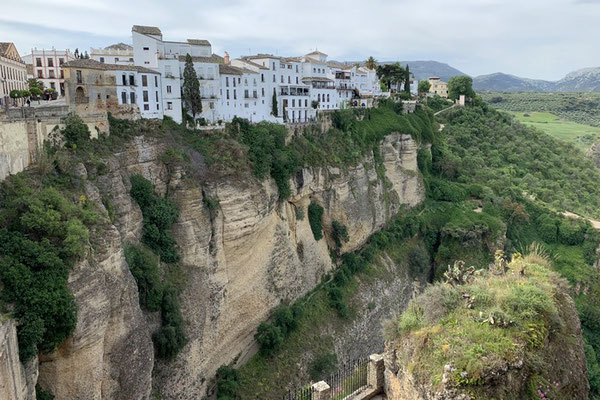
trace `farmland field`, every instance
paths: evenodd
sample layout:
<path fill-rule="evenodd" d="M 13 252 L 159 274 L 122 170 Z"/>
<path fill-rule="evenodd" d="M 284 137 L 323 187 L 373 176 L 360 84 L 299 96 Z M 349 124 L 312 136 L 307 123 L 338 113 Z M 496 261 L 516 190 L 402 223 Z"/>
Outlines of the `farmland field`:
<path fill-rule="evenodd" d="M 600 139 L 600 127 L 596 127 L 582 124 L 562 119 L 552 113 L 546 112 L 518 112 L 510 111 L 509 113 L 515 116 L 518 121 L 527 125 L 535 127 L 558 139 L 572 144 L 584 151 Z"/>

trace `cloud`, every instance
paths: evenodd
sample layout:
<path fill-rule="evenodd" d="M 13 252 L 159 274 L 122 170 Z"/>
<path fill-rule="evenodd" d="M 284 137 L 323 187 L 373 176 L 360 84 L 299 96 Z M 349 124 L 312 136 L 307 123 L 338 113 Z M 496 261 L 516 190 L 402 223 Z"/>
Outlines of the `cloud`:
<path fill-rule="evenodd" d="M 432 59 L 448 63 L 472 75 L 498 71 L 535 78 L 558 79 L 569 71 L 586 66 L 600 66 L 600 56 L 595 41 L 600 35 L 600 26 L 596 20 L 597 14 L 589 11 L 599 1 L 585 0 L 462 0 L 458 2 L 443 0 L 424 0 L 419 2 L 404 0 L 347 0 L 343 2 L 328 0 L 235 0 L 171 1 L 141 0 L 122 1 L 112 0 L 55 0 L 50 3 L 40 0 L 7 1 L 0 17 L 0 37 L 15 42 L 20 50 L 50 46 L 86 49 L 92 46 L 108 45 L 116 41 L 130 41 L 130 29 L 133 24 L 160 26 L 167 40 L 183 40 L 191 37 L 209 39 L 218 53 L 228 50 L 232 56 L 260 52 L 268 52 L 284 55 L 298 55 L 317 48 L 336 59 L 360 60 L 372 55 L 379 59 Z M 22 24 L 23 15 L 36 24 Z"/>

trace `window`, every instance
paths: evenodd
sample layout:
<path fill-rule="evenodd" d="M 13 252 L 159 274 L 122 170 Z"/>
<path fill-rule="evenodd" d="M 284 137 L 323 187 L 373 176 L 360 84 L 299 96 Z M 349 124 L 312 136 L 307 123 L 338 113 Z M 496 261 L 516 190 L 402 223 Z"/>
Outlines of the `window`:
<path fill-rule="evenodd" d="M 160 106 L 158 102 L 156 105 L 156 110 L 160 110 Z"/>
<path fill-rule="evenodd" d="M 149 104 L 144 104 L 144 109 L 145 111 L 149 111 Z"/>
<path fill-rule="evenodd" d="M 77 70 L 76 73 L 76 75 L 77 83 L 81 84 L 82 82 L 82 74 L 81 70 Z"/>
<path fill-rule="evenodd" d="M 322 101 L 321 100 L 321 96 L 322 95 L 318 94 L 318 102 Z"/>
<path fill-rule="evenodd" d="M 308 107 L 308 99 L 305 99 L 305 107 Z"/>
<path fill-rule="evenodd" d="M 144 64 L 149 64 L 149 61 L 145 61 Z"/>
<path fill-rule="evenodd" d="M 54 70 L 49 70 L 49 78 L 55 78 L 55 75 Z"/>
<path fill-rule="evenodd" d="M 156 102 L 160 101 L 159 100 L 158 90 L 157 92 L 156 90 L 155 94 Z"/>
<path fill-rule="evenodd" d="M 246 77 L 244 80 L 244 85 L 247 86 L 248 86 L 248 81 Z"/>
<path fill-rule="evenodd" d="M 330 96 L 331 95 L 327 94 L 327 102 L 330 102 Z"/>
<path fill-rule="evenodd" d="M 148 51 L 149 49 L 149 47 L 143 47 L 143 50 Z"/>
<path fill-rule="evenodd" d="M 249 92 L 246 88 L 246 90 L 244 90 L 244 96 L 245 98 L 249 98 Z"/>
<path fill-rule="evenodd" d="M 226 91 L 226 99 L 229 100 L 230 98 L 230 93 L 228 88 Z"/>
<path fill-rule="evenodd" d="M 53 61 L 53 59 L 52 58 L 48 58 L 47 61 L 47 65 L 48 67 L 52 67 L 54 66 Z"/>
<path fill-rule="evenodd" d="M 147 75 L 142 75 L 142 85 L 143 87 L 147 87 L 148 85 L 147 79 Z"/>
<path fill-rule="evenodd" d="M 265 74 L 261 74 L 261 82 L 265 82 L 264 75 Z"/>
<path fill-rule="evenodd" d="M 158 87 L 158 76 L 155 75 L 155 87 Z"/>
<path fill-rule="evenodd" d="M 135 60 L 133 58 L 129 58 L 129 62 L 133 62 Z"/>
<path fill-rule="evenodd" d="M 130 102 L 131 104 L 135 104 L 136 96 L 135 98 L 135 94 L 136 93 L 132 92 L 130 94 Z"/>
<path fill-rule="evenodd" d="M 295 107 L 295 99 L 292 99 L 292 107 Z"/>
<path fill-rule="evenodd" d="M 129 75 L 129 85 L 134 86 L 135 86 L 135 80 L 134 75 Z"/>
<path fill-rule="evenodd" d="M 61 67 L 64 63 L 64 58 L 59 58 L 59 64 Z"/>
<path fill-rule="evenodd" d="M 273 82 L 275 83 L 276 82 L 276 78 L 274 74 L 273 76 Z"/>
<path fill-rule="evenodd" d="M 173 103 L 171 102 L 167 102 L 167 110 L 172 110 L 173 108 Z"/>
<path fill-rule="evenodd" d="M 233 83 L 233 87 L 236 87 L 236 81 L 235 77 L 232 79 Z"/>
<path fill-rule="evenodd" d="M 56 89 L 55 82 L 51 82 L 50 85 L 50 86 L 52 89 Z"/>
<path fill-rule="evenodd" d="M 127 84 L 127 75 L 123 74 L 122 77 L 122 82 L 123 86 L 126 86 Z"/>
<path fill-rule="evenodd" d="M 37 70 L 37 74 L 38 78 L 43 78 L 43 70 Z M 82 83 L 80 82 L 78 81 L 78 83 Z M 78 72 L 80 72 L 79 70 Z"/>
<path fill-rule="evenodd" d="M 229 87 L 229 77 L 225 77 L 226 88 L 227 87 Z"/>
<path fill-rule="evenodd" d="M 316 68 L 313 67 L 313 73 L 317 72 L 316 71 Z"/>
<path fill-rule="evenodd" d="M 300 72 L 299 71 L 299 67 L 297 64 L 296 66 L 295 70 L 296 68 L 296 73 Z"/>
<path fill-rule="evenodd" d="M 172 89 L 171 85 L 167 85 L 166 89 L 167 93 L 171 93 L 172 91 Z"/>
<path fill-rule="evenodd" d="M 284 83 L 284 78 L 282 74 L 281 77 L 281 83 Z"/>
<path fill-rule="evenodd" d="M 144 102 L 148 102 L 149 101 L 148 98 L 149 100 L 148 92 L 149 91 L 145 90 L 143 92 L 143 100 Z"/>
<path fill-rule="evenodd" d="M 300 78 L 296 77 L 296 84 L 299 84 L 299 79 Z"/>
<path fill-rule="evenodd" d="M 236 99 L 237 99 L 237 94 L 235 88 L 233 91 L 233 98 Z"/>
<path fill-rule="evenodd" d="M 253 92 L 253 98 L 257 98 L 257 92 L 255 89 Z"/>
<path fill-rule="evenodd" d="M 38 67 L 42 67 L 42 59 L 40 58 L 36 58 L 36 66 Z"/>
<path fill-rule="evenodd" d="M 124 90 L 124 92 L 122 92 L 122 104 L 127 104 L 127 94 Z"/>
<path fill-rule="evenodd" d="M 117 57 L 115 57 L 115 63 L 119 61 L 119 58 Z"/>
<path fill-rule="evenodd" d="M 275 62 L 272 63 L 273 69 L 274 70 L 276 70 L 276 66 Z"/>
<path fill-rule="evenodd" d="M 104 57 L 100 57 L 100 62 L 102 63 L 106 62 L 105 61 Z"/>
<path fill-rule="evenodd" d="M 261 93 L 262 97 L 266 96 L 265 95 L 265 90 L 263 87 L 261 90 L 262 95 Z"/>
<path fill-rule="evenodd" d="M 288 84 L 292 83 L 291 82 L 291 78 L 292 77 L 288 76 Z"/>

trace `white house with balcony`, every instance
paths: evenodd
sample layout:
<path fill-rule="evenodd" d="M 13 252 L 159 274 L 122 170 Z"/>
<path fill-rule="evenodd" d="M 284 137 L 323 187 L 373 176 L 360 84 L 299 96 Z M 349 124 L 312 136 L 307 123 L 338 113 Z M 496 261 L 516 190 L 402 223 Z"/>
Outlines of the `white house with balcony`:
<path fill-rule="evenodd" d="M 70 50 L 57 50 L 53 48 L 49 50 L 33 48 L 30 53 L 22 57 L 23 61 L 27 64 L 29 69 L 32 70 L 32 76 L 42 82 L 45 88 L 49 88 L 53 89 L 61 96 L 65 95 L 64 73 L 62 69 L 62 65 L 75 59 Z"/>

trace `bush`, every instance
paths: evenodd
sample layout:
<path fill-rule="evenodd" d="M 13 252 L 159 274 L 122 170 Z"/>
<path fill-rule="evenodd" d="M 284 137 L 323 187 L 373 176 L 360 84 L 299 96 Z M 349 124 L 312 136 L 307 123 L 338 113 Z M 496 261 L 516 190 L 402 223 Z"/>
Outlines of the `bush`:
<path fill-rule="evenodd" d="M 457 202 L 463 201 L 467 199 L 467 192 L 460 184 L 436 178 L 431 178 L 427 180 L 428 186 L 427 195 L 434 200 Z"/>
<path fill-rule="evenodd" d="M 235 369 L 229 366 L 222 366 L 216 371 L 217 387 L 217 399 L 220 400 L 239 399 L 239 396 L 238 394 L 241 387 L 240 380 L 239 372 Z"/>
<path fill-rule="evenodd" d="M 169 230 L 172 224 L 176 222 L 178 218 L 178 211 L 175 205 L 167 199 L 161 198 L 155 195 L 153 185 L 147 180 L 140 175 L 134 175 L 130 178 L 131 182 L 131 187 L 130 194 L 141 208 L 143 216 L 143 232 L 142 241 L 159 255 L 162 261 L 169 263 L 173 263 L 179 261 L 179 256 L 175 247 L 176 243 Z"/>
<path fill-rule="evenodd" d="M 184 346 L 187 342 L 187 337 L 185 333 L 184 322 L 177 299 L 177 296 L 173 288 L 168 287 L 164 289 L 161 307 L 161 327 L 153 336 L 155 346 L 158 358 L 169 360 L 173 359 Z"/>
<path fill-rule="evenodd" d="M 319 240 L 323 237 L 322 222 L 322 218 L 324 211 L 323 207 L 316 203 L 311 202 L 308 208 L 308 214 L 309 222 L 314 238 L 317 242 Z"/>
<path fill-rule="evenodd" d="M 340 223 L 335 219 L 332 223 L 332 237 L 337 248 L 340 249 L 343 243 L 348 242 L 349 238 L 346 226 Z"/>
<path fill-rule="evenodd" d="M 65 140 L 65 146 L 70 147 L 77 147 L 89 141 L 90 137 L 90 133 L 89 129 L 82 119 L 77 114 L 71 113 L 64 119 L 65 127 L 61 131 L 62 134 Z"/>
<path fill-rule="evenodd" d="M 160 272 L 158 262 L 151 252 L 140 246 L 129 246 L 125 248 L 125 256 L 131 272 L 136 282 L 138 288 L 140 305 L 145 309 L 149 311 L 157 311 L 161 308 L 163 292 L 162 284 L 160 280 Z"/>
<path fill-rule="evenodd" d="M 264 356 L 268 357 L 274 354 L 276 351 L 282 344 L 284 340 L 284 335 L 282 332 L 280 327 L 276 326 L 272 323 L 268 322 L 264 322 L 260 324 L 254 337 L 260 347 L 260 353 Z"/>
<path fill-rule="evenodd" d="M 327 354 L 322 354 L 313 360 L 309 368 L 309 375 L 312 381 L 317 381 L 327 378 L 329 374 L 334 372 L 338 362 L 336 355 L 331 353 L 325 353 Z"/>
<path fill-rule="evenodd" d="M 38 383 L 35 388 L 36 392 L 36 400 L 53 400 L 56 398 L 52 394 L 48 392 L 43 390 Z"/>

